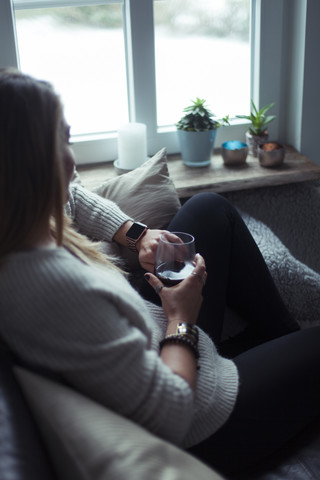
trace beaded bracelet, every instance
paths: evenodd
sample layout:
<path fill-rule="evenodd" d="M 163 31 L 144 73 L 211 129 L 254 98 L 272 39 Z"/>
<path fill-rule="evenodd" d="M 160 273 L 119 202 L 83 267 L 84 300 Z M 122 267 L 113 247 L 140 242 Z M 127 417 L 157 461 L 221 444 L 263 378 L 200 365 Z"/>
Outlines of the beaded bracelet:
<path fill-rule="evenodd" d="M 192 351 L 192 352 L 197 360 L 199 357 L 199 352 L 196 343 L 185 335 L 183 334 L 172 334 L 167 336 L 161 340 L 159 345 L 161 350 L 164 345 L 168 343 L 178 344 L 182 344 L 188 346 Z"/>
<path fill-rule="evenodd" d="M 196 347 L 198 343 L 198 339 L 197 339 L 192 335 L 187 334 L 189 333 L 175 333 L 173 334 L 169 334 L 164 338 L 177 337 L 188 338 Z"/>

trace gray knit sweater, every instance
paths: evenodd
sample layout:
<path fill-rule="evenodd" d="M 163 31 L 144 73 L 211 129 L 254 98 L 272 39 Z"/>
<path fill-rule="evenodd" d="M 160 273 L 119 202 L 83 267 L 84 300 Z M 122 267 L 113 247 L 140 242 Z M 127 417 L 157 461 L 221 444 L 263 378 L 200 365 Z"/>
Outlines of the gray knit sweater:
<path fill-rule="evenodd" d="M 226 421 L 233 409 L 236 399 L 238 387 L 238 374 L 233 362 L 219 356 L 214 345 L 207 335 L 201 331 L 199 340 L 200 362 L 196 392 L 192 392 L 188 384 L 165 365 L 159 356 L 158 345 L 166 330 L 166 320 L 162 309 L 144 301 L 119 272 L 111 268 L 102 268 L 86 265 L 62 247 L 26 250 L 9 256 L 0 270 L 0 334 L 25 363 L 57 372 L 74 388 L 109 408 L 127 417 L 165 439 L 186 447 L 192 446 L 211 435 Z M 101 199 L 77 186 L 73 190 L 67 210 L 75 219 L 79 219 L 81 229 L 92 236 L 111 241 L 113 234 L 127 218 L 113 203 Z"/>

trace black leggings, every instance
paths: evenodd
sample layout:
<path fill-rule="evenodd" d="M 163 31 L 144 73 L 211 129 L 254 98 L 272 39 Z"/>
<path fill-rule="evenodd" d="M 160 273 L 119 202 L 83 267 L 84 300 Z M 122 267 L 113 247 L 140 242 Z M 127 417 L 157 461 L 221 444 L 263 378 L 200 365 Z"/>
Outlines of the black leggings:
<path fill-rule="evenodd" d="M 320 412 L 320 327 L 314 327 L 309 329 L 297 331 L 267 342 L 249 350 L 235 357 L 234 361 L 238 368 L 240 380 L 239 392 L 235 407 L 227 422 L 215 434 L 188 451 L 226 475 L 233 474 L 249 467 L 276 451 L 318 417 Z"/>
<path fill-rule="evenodd" d="M 172 231 L 184 231 L 193 234 L 196 240 L 196 248 L 206 261 L 208 276 L 203 292 L 204 300 L 197 324 L 211 336 L 221 354 L 233 359 L 238 368 L 240 380 L 239 393 L 234 410 L 226 423 L 210 438 L 190 449 L 190 452 L 225 474 L 238 471 L 250 466 L 280 447 L 320 414 L 320 327 L 301 331 L 288 312 L 276 288 L 262 255 L 237 210 L 224 198 L 215 194 L 198 194 L 185 203 L 168 227 Z M 226 304 L 245 320 L 248 325 L 244 332 L 229 341 L 221 342 L 221 336 Z M 150 289 L 144 291 L 144 295 L 155 302 L 160 300 Z"/>

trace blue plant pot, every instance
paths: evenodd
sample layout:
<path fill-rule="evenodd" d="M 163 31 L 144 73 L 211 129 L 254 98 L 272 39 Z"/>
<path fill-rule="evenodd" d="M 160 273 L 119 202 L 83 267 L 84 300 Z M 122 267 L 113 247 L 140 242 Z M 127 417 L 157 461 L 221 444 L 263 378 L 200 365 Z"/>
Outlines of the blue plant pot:
<path fill-rule="evenodd" d="M 211 162 L 211 157 L 214 145 L 216 134 L 216 130 L 217 129 L 203 132 L 190 132 L 182 130 L 177 130 L 178 135 L 183 163 L 187 166 L 194 167 L 203 167 L 208 166 Z"/>

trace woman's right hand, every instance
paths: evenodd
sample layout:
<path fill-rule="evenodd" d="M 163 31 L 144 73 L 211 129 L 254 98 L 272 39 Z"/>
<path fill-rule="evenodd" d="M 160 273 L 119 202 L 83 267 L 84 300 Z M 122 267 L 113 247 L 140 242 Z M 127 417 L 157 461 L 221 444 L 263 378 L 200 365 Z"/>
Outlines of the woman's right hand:
<path fill-rule="evenodd" d="M 205 262 L 203 258 L 200 254 L 197 254 L 195 258 L 195 267 L 191 275 L 175 286 L 169 287 L 165 287 L 161 281 L 154 275 L 150 273 L 146 274 L 146 277 L 153 288 L 158 291 L 161 300 L 163 308 L 169 322 L 168 329 L 171 323 L 173 324 L 174 330 L 178 322 L 196 323 L 202 302 L 202 290 L 207 277 Z"/>

